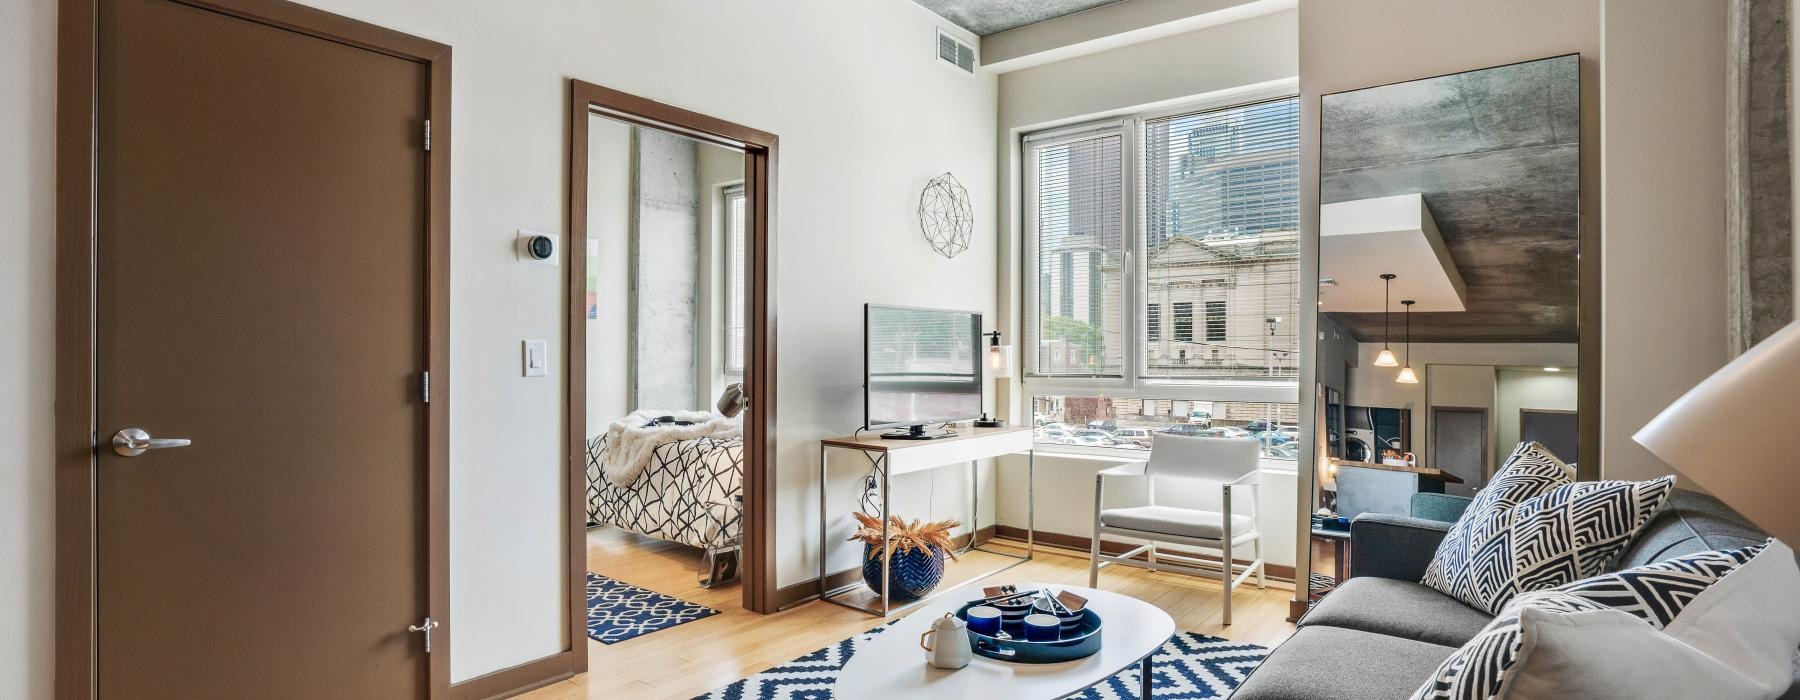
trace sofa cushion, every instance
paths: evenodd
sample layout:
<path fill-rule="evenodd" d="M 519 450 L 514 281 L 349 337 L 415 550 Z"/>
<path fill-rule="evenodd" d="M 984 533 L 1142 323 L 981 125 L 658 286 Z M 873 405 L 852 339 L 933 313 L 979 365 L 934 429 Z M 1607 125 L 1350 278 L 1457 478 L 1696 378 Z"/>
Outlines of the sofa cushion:
<path fill-rule="evenodd" d="M 1102 526 L 1202 539 L 1218 540 L 1223 537 L 1223 521 L 1221 513 L 1163 506 L 1135 507 L 1102 510 L 1100 518 Z M 1234 514 L 1232 518 L 1233 537 L 1236 541 L 1256 532 L 1255 520 L 1247 516 Z"/>
<path fill-rule="evenodd" d="M 1430 677 L 1439 664 L 1455 652 L 1456 648 L 1343 628 L 1313 625 L 1300 629 L 1258 666 L 1232 696 L 1233 700 L 1314 700 L 1322 697 L 1337 700 L 1390 700 L 1407 697 Z"/>
<path fill-rule="evenodd" d="M 1347 580 L 1326 596 L 1298 622 L 1301 627 L 1326 626 L 1357 630 L 1447 646 L 1460 646 L 1472 638 L 1490 622 L 1493 617 L 1422 584 L 1385 578 L 1357 577 Z"/>
<path fill-rule="evenodd" d="M 1588 697 L 1603 689 L 1606 697 L 1683 697 L 1776 698 L 1790 690 L 1792 647 L 1800 644 L 1800 610 L 1777 602 L 1800 598 L 1800 572 L 1793 564 L 1793 551 L 1772 540 L 1748 548 L 1700 553 L 1518 596 L 1487 628 L 1446 660 L 1413 699 L 1499 698 L 1503 695 L 1518 697 Z"/>
<path fill-rule="evenodd" d="M 1672 492 L 1664 509 L 1641 530 L 1613 569 L 1622 570 L 1700 552 L 1740 548 L 1763 542 L 1769 536 L 1713 496 L 1692 491 L 1678 489 Z"/>

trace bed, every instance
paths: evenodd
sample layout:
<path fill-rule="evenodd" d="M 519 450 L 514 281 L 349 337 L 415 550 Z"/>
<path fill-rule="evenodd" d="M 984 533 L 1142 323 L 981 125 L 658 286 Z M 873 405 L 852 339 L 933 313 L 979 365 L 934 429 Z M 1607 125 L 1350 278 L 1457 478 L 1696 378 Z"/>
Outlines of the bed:
<path fill-rule="evenodd" d="M 704 437 L 676 441 L 656 446 L 642 472 L 627 486 L 621 486 L 602 476 L 601 467 L 608 444 L 608 434 L 601 434 L 589 440 L 587 448 L 587 505 L 589 526 L 612 525 L 628 531 L 707 550 L 709 562 L 716 554 L 737 548 L 742 529 L 742 438 L 736 436 L 723 439 Z"/>

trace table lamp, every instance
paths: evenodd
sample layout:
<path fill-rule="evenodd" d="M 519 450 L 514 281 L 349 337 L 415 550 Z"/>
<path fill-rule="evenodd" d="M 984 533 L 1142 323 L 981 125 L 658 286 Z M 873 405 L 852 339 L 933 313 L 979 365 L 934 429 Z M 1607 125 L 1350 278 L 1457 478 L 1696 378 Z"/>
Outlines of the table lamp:
<path fill-rule="evenodd" d="M 1744 353 L 1682 396 L 1634 435 L 1633 439 L 1689 479 L 1774 536 L 1789 543 L 1800 542 L 1800 459 L 1786 440 L 1800 424 L 1800 323 L 1792 323 Z"/>
<path fill-rule="evenodd" d="M 1011 347 L 1001 344 L 1001 334 L 998 330 L 982 334 L 990 339 L 986 350 L 985 375 L 987 379 L 1000 379 L 1009 378 L 1012 372 Z M 991 417 L 985 412 L 972 424 L 976 427 L 1004 427 L 1005 422 L 997 417 Z"/>

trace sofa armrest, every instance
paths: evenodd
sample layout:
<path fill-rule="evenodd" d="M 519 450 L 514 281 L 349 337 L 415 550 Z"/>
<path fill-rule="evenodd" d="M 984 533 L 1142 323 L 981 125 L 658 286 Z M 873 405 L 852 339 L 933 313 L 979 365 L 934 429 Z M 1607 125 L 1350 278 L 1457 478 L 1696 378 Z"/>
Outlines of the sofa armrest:
<path fill-rule="evenodd" d="M 1446 535 L 1452 523 L 1381 513 L 1363 513 L 1351 522 L 1352 576 L 1369 576 L 1417 582 L 1422 579 L 1439 545 Z"/>

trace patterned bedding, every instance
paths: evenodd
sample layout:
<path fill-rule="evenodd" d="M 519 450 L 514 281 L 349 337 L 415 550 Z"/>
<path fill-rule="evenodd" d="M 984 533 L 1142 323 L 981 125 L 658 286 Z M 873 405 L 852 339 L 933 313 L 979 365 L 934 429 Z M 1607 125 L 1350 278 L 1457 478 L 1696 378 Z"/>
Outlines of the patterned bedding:
<path fill-rule="evenodd" d="M 588 441 L 586 468 L 589 526 L 608 524 L 636 533 L 700 548 L 721 545 L 741 537 L 741 506 L 736 502 L 742 493 L 742 438 L 719 440 L 708 437 L 669 443 L 656 448 L 646 469 L 629 488 L 621 488 L 602 476 L 600 467 L 608 438 L 604 433 Z"/>

